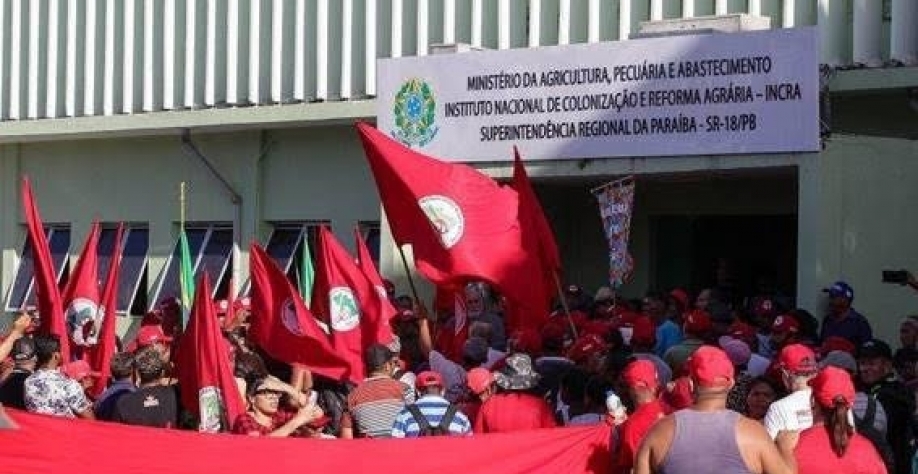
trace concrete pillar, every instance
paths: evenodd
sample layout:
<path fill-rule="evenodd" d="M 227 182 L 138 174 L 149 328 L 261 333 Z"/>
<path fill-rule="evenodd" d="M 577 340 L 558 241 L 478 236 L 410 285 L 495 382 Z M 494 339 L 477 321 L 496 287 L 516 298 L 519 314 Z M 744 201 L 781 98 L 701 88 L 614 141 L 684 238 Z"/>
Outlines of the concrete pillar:
<path fill-rule="evenodd" d="M 880 49 L 882 18 L 882 3 L 874 0 L 854 0 L 853 59 L 855 63 L 873 67 L 877 67 L 882 65 Z"/>

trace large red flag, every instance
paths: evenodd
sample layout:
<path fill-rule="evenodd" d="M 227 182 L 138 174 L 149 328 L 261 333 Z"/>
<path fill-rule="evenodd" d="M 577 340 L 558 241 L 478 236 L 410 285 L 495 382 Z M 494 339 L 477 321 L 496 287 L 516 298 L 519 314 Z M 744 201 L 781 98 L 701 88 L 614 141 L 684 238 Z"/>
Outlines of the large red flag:
<path fill-rule="evenodd" d="M 518 309 L 527 313 L 542 312 L 533 306 L 532 287 L 538 287 L 540 279 L 539 258 L 524 246 L 518 213 L 519 201 L 516 191 L 509 187 L 502 187 L 489 177 L 466 165 L 442 162 L 414 151 L 389 138 L 371 126 L 362 123 L 357 125 L 395 241 L 398 245 L 411 244 L 417 268 L 427 278 L 437 285 L 460 284 L 470 280 L 483 280 L 492 284 Z"/>
<path fill-rule="evenodd" d="M 532 253 L 538 255 L 541 279 L 538 286 L 531 288 L 533 302 L 541 305 L 542 312 L 528 315 L 513 314 L 507 315 L 512 319 L 511 326 L 519 327 L 524 325 L 538 328 L 550 313 L 552 300 L 558 286 L 557 281 L 561 267 L 561 260 L 555 237 L 529 179 L 528 175 L 517 148 L 514 146 L 514 169 L 512 187 L 517 191 L 519 199 L 519 216 L 523 238 L 523 245 Z"/>
<path fill-rule="evenodd" d="M 287 363 L 304 365 L 313 372 L 337 380 L 342 380 L 347 377 L 348 365 L 342 357 L 336 353 L 329 340 L 305 305 L 299 293 L 270 256 L 256 243 L 252 243 L 250 251 L 251 297 L 252 314 L 249 334 L 254 342 L 274 358 Z"/>
<path fill-rule="evenodd" d="M 354 230 L 358 258 L 357 263 L 363 274 L 373 286 L 379 296 L 379 304 L 382 317 L 378 324 L 376 324 L 377 332 L 375 337 L 377 341 L 386 344 L 393 339 L 393 334 L 390 322 L 391 318 L 398 312 L 389 298 L 382 277 L 373 261 L 372 256 L 358 228 Z"/>
<path fill-rule="evenodd" d="M 106 388 L 110 375 L 110 365 L 112 357 L 117 349 L 116 334 L 118 287 L 122 257 L 121 249 L 123 232 L 123 224 L 119 224 L 113 244 L 107 277 L 101 298 L 98 315 L 101 321 L 97 344 L 86 349 L 84 353 L 84 358 L 93 370 L 99 373 L 100 377 L 93 389 L 97 397 Z"/>
<path fill-rule="evenodd" d="M 28 178 L 23 178 L 22 187 L 22 197 L 29 237 L 31 244 L 35 274 L 35 280 L 40 320 L 39 333 L 54 334 L 60 336 L 61 352 L 64 361 L 70 361 L 70 342 L 67 332 L 62 299 L 46 235 L 43 228 L 43 224 L 38 210 Z"/>
<path fill-rule="evenodd" d="M 98 245 L 100 229 L 98 222 L 94 222 L 84 244 L 82 251 L 63 293 L 63 303 L 70 340 L 73 349 L 89 347 L 95 345 L 98 341 L 101 321 L 98 317 L 100 301 L 98 274 Z M 80 354 L 75 352 L 74 357 L 80 358 Z"/>
<path fill-rule="evenodd" d="M 211 295 L 211 286 L 208 273 L 204 272 L 196 288 L 195 299 L 189 322 L 179 340 L 176 355 L 176 362 L 182 400 L 185 409 L 199 417 L 199 431 L 211 432 L 228 431 L 238 416 L 245 411 L 243 400 L 235 380 L 230 362 L 229 343 L 224 339 Z"/>
<path fill-rule="evenodd" d="M 329 322 L 333 346 L 348 362 L 350 369 L 349 379 L 355 383 L 362 381 L 365 375 L 363 360 L 363 350 L 373 343 L 389 344 L 392 340 L 392 332 L 389 322 L 395 311 L 386 297 L 380 294 L 340 243 L 326 226 L 321 226 L 318 234 L 316 272 L 312 308 Z"/>

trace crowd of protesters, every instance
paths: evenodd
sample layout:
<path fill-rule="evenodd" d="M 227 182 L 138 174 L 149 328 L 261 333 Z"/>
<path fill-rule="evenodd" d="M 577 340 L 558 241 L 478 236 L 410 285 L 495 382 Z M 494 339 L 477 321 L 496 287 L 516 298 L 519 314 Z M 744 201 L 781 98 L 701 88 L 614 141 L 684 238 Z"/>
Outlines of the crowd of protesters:
<path fill-rule="evenodd" d="M 843 281 L 825 288 L 829 311 L 820 320 L 775 295 L 763 294 L 741 299 L 715 288 L 700 290 L 694 298 L 685 289 L 649 293 L 638 302 L 617 298 L 609 288 L 599 288 L 592 297 L 576 284 L 566 288 L 563 302 L 542 327 L 508 332 L 502 314 L 502 300 L 483 283 L 471 283 L 464 288 L 462 311 L 425 305 L 386 289 L 400 313 L 392 322 L 397 338 L 388 345 L 374 344 L 364 351 L 367 378 L 355 386 L 332 381 L 271 359 L 248 340 L 247 321 L 251 310 L 245 299 L 218 304 L 246 413 L 226 423 L 233 433 L 250 436 L 332 438 L 392 438 L 447 435 L 463 436 L 565 426 L 601 425 L 609 427 L 612 472 L 763 472 L 914 473 L 918 347 L 918 316 L 908 316 L 901 322 L 899 347 L 894 351 L 888 343 L 874 338 L 869 320 L 854 309 L 854 290 Z M 135 338 L 111 359 L 109 386 L 94 390 L 96 375 L 84 361 L 65 362 L 56 336 L 31 334 L 35 319 L 27 313 L 18 317 L 0 347 L 0 404 L 42 414 L 162 428 L 193 429 L 197 425 L 183 408 L 171 355 L 178 306 L 171 300 L 146 316 Z"/>

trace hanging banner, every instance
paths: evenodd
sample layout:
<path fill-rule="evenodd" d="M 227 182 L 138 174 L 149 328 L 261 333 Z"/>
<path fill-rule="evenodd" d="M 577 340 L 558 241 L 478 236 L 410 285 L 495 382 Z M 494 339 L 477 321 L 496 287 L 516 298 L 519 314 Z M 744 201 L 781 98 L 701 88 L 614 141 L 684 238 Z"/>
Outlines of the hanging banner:
<path fill-rule="evenodd" d="M 609 273 L 609 281 L 612 288 L 618 288 L 629 279 L 634 267 L 633 260 L 628 250 L 635 186 L 634 178 L 630 178 L 610 183 L 594 191 L 600 210 L 600 215 L 605 235 L 608 243 L 610 268 Z"/>
<path fill-rule="evenodd" d="M 612 465 L 609 450 L 610 428 L 606 424 L 588 427 L 548 429 L 499 434 L 408 439 L 373 439 L 339 440 L 288 438 L 256 438 L 242 435 L 212 434 L 121 425 L 112 423 L 66 419 L 7 410 L 18 429 L 0 429 L 0 474 L 154 473 L 225 474 L 328 472 L 338 473 L 397 472 L 404 474 L 510 474 L 571 473 L 608 474 Z"/>
<path fill-rule="evenodd" d="M 425 154 L 451 161 L 506 161 L 512 143 L 530 160 L 650 156 L 819 152 L 819 52 L 815 27 L 735 33 L 697 34 L 550 47 L 455 53 L 378 60 L 377 126 L 389 136 Z"/>

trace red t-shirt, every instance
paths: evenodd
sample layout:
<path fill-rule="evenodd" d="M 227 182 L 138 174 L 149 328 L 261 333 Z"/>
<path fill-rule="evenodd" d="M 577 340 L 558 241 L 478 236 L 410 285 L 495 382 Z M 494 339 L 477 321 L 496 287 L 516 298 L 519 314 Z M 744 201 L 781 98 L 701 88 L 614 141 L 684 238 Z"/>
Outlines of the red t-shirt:
<path fill-rule="evenodd" d="M 532 394 L 517 392 L 496 394 L 483 403 L 475 419 L 474 428 L 474 433 L 490 433 L 507 432 L 556 427 L 555 420 L 550 407 L 545 400 Z"/>
<path fill-rule="evenodd" d="M 263 436 L 267 436 L 274 431 L 283 426 L 295 416 L 295 413 L 284 410 L 278 410 L 272 417 L 271 426 L 265 426 L 257 422 L 252 414 L 247 412 L 238 416 L 233 426 L 232 433 L 237 434 L 248 435 L 253 432 L 257 432 Z M 289 436 L 295 437 L 302 436 L 301 431 L 297 430 Z"/>
<path fill-rule="evenodd" d="M 841 474 L 881 474 L 886 473 L 885 465 L 870 441 L 860 435 L 856 434 L 851 438 L 844 456 L 839 458 L 831 448 L 828 431 L 821 425 L 817 425 L 802 432 L 795 450 L 795 456 L 798 466 L 798 474 L 826 473 Z"/>
<path fill-rule="evenodd" d="M 657 421 L 664 417 L 665 411 L 663 404 L 658 400 L 653 401 L 639 406 L 635 411 L 620 427 L 619 436 L 618 458 L 617 465 L 621 469 L 617 472 L 628 472 L 632 469 L 638 448 L 646 435 Z"/>

